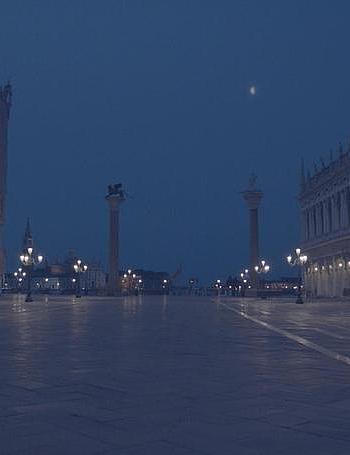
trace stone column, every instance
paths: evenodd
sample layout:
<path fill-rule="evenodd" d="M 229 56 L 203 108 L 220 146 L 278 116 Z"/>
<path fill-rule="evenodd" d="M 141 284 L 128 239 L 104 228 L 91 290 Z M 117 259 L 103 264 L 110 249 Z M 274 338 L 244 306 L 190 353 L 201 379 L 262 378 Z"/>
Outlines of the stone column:
<path fill-rule="evenodd" d="M 108 280 L 107 285 L 108 295 L 115 296 L 120 291 L 119 272 L 119 212 L 120 204 L 126 199 L 121 184 L 108 185 L 108 193 L 106 197 L 109 207 L 109 239 L 108 262 Z"/>
<path fill-rule="evenodd" d="M 3 243 L 3 230 L 5 222 L 5 204 L 7 187 L 6 183 L 7 179 L 7 154 L 8 132 L 8 124 L 12 99 L 11 87 L 9 83 L 3 87 L 0 86 L 0 279 L 2 278 L 5 272 L 5 251 Z"/>
<path fill-rule="evenodd" d="M 307 208 L 306 213 L 306 240 L 309 240 L 311 236 L 311 219 L 310 210 L 311 209 Z"/>
<path fill-rule="evenodd" d="M 316 203 L 315 207 L 316 213 L 316 237 L 318 237 L 322 234 L 321 227 L 321 210 L 320 203 Z"/>
<path fill-rule="evenodd" d="M 258 210 L 263 196 L 263 192 L 257 189 L 255 185 L 256 177 L 254 181 L 251 180 L 249 189 L 243 192 L 243 197 L 247 205 L 249 212 L 249 221 L 250 225 L 249 229 L 250 233 L 249 235 L 250 257 L 250 266 L 249 271 L 252 288 L 250 295 L 256 295 L 259 285 L 259 281 L 258 276 L 254 269 L 259 263 L 260 258 L 259 249 L 259 235 L 258 214 Z"/>
<path fill-rule="evenodd" d="M 331 210 L 332 221 L 331 221 L 333 229 L 331 230 L 336 231 L 338 228 L 337 218 L 336 207 L 336 194 L 335 194 L 331 196 L 331 202 L 332 212 Z"/>
<path fill-rule="evenodd" d="M 307 213 L 306 209 L 304 209 L 301 214 L 302 236 L 303 241 L 307 241 Z"/>
<path fill-rule="evenodd" d="M 348 223 L 348 211 L 346 194 L 346 190 L 344 188 L 341 192 L 341 226 L 342 228 L 346 228 Z"/>
<path fill-rule="evenodd" d="M 314 220 L 314 214 L 313 207 L 312 205 L 309 209 L 309 213 L 310 231 L 310 237 L 308 238 L 313 239 L 314 237 L 314 231 L 315 227 Z"/>
<path fill-rule="evenodd" d="M 328 222 L 328 216 L 327 203 L 325 199 L 323 202 L 322 200 L 323 211 L 324 229 L 324 234 L 327 234 L 329 229 Z"/>

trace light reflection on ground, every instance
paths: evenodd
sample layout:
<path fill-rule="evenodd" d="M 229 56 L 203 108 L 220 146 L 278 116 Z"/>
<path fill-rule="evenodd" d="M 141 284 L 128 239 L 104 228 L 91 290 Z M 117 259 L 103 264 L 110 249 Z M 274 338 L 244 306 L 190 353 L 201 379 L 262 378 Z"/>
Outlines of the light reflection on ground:
<path fill-rule="evenodd" d="M 26 304 L 21 297 L 3 297 L 0 303 L 0 428 L 1 454 L 128 454 L 132 455 L 247 454 L 348 454 L 350 450 L 350 423 L 348 417 L 350 409 L 350 366 L 295 341 L 300 338 L 342 356 L 350 356 L 350 303 L 325 302 L 301 306 L 288 301 L 278 302 L 161 296 L 156 297 L 94 298 L 48 297 Z"/>

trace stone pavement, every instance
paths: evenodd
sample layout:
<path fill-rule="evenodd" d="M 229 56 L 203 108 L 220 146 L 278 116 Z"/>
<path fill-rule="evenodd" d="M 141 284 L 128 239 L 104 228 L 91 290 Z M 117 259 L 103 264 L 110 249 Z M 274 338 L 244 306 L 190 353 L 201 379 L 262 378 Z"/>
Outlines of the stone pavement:
<path fill-rule="evenodd" d="M 349 455 L 350 448 L 350 303 L 317 303 L 300 306 L 288 301 L 272 302 L 225 299 L 170 297 L 132 297 L 123 299 L 83 298 L 79 301 L 71 298 L 56 297 L 25 304 L 22 298 L 1 296 L 0 306 L 0 455 L 93 455 L 219 455 L 295 455 Z"/>

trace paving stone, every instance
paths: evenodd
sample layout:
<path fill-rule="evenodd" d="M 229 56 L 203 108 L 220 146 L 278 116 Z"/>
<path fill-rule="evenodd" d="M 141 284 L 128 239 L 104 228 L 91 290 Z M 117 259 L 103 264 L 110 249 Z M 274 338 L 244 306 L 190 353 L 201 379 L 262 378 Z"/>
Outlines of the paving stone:
<path fill-rule="evenodd" d="M 142 297 L 135 299 L 82 298 L 81 302 L 73 304 L 72 299 L 60 296 L 27 304 L 3 295 L 0 302 L 0 455 L 67 455 L 81 453 L 88 455 L 191 455 L 231 455 L 236 452 L 242 455 L 292 455 L 296 453 L 346 455 L 350 454 L 349 422 L 350 400 L 350 364 L 299 343 L 292 339 L 245 318 L 245 314 L 335 353 L 350 357 L 350 304 L 331 302 L 299 306 L 287 301 L 266 302 L 247 300 L 220 299 L 175 297 Z"/>

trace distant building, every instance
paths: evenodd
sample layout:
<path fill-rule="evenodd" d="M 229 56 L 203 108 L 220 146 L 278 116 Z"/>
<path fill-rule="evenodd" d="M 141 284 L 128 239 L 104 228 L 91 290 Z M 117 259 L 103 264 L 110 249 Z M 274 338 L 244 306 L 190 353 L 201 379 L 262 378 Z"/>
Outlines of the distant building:
<path fill-rule="evenodd" d="M 313 296 L 338 297 L 350 294 L 350 150 L 345 152 L 340 145 L 338 152 L 338 158 L 334 160 L 331 155 L 328 165 L 322 161 L 319 167 L 315 166 L 313 175 L 305 174 L 303 168 L 301 176 L 301 189 L 299 198 L 301 215 L 302 250 L 308 257 L 308 262 L 304 272 L 306 294 Z"/>
<path fill-rule="evenodd" d="M 63 261 L 56 259 L 53 263 L 49 263 L 47 259 L 41 264 L 35 267 L 31 275 L 31 282 L 33 291 L 49 293 L 72 294 L 76 292 L 77 286 L 77 275 L 74 269 L 74 265 L 78 259 L 74 251 L 70 250 Z M 81 275 L 80 285 L 83 292 L 94 294 L 104 292 L 106 287 L 106 275 L 99 262 L 87 262 L 87 271 Z M 28 277 L 25 266 L 20 266 L 16 271 L 6 274 L 4 282 L 3 289 L 7 291 L 16 291 L 21 292 L 26 290 Z M 28 218 L 22 243 L 22 251 L 26 251 L 29 248 L 35 248 L 29 220 Z"/>
<path fill-rule="evenodd" d="M 98 292 L 106 289 L 106 274 L 103 269 L 99 262 L 88 262 L 88 267 L 87 272 L 84 273 L 82 277 L 82 287 L 94 292 Z"/>
<path fill-rule="evenodd" d="M 131 269 L 123 271 L 123 270 L 119 272 L 120 286 L 122 293 L 130 293 L 161 294 L 166 293 L 170 290 L 172 283 L 172 277 L 166 272 L 147 271 L 142 269 L 136 269 L 132 270 Z"/>

